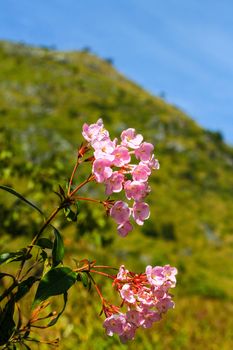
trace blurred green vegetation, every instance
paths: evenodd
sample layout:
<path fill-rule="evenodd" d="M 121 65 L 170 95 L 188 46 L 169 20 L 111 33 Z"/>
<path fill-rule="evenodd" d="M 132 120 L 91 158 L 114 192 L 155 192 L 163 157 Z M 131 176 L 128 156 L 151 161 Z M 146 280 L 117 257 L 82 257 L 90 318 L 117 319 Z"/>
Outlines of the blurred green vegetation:
<path fill-rule="evenodd" d="M 74 165 L 77 146 L 82 142 L 81 129 L 84 122 L 91 123 L 101 117 L 114 138 L 125 128 L 132 127 L 144 135 L 144 139 L 155 144 L 157 157 L 162 168 L 155 173 L 151 182 L 152 191 L 149 200 L 151 208 L 151 218 L 140 228 L 136 228 L 126 239 L 118 237 L 113 222 L 106 218 L 102 208 L 84 203 L 76 225 L 68 225 L 60 215 L 56 223 L 63 234 L 67 248 L 67 261 L 72 262 L 72 257 L 96 259 L 100 263 L 118 266 L 122 264 L 135 271 L 144 271 L 145 265 L 170 264 L 179 268 L 178 285 L 175 294 L 176 308 L 167 315 L 161 324 L 156 325 L 153 329 L 138 333 L 135 341 L 127 345 L 127 349 L 163 350 L 190 349 L 229 350 L 233 348 L 233 218 L 233 148 L 225 144 L 220 133 L 204 130 L 178 108 L 150 94 L 118 73 L 112 66 L 110 61 L 102 60 L 89 52 L 61 52 L 0 41 L 0 183 L 12 187 L 37 204 L 48 214 L 56 204 L 57 198 L 53 191 L 57 190 L 59 184 L 64 185 Z M 68 308 L 55 330 L 50 329 L 45 335 L 48 339 L 61 335 L 61 348 L 66 350 L 77 348 L 81 350 L 124 349 L 116 337 L 110 338 L 104 334 L 101 316 L 99 319 L 100 304 L 94 290 L 89 293 L 80 286 L 71 291 Z M 17 249 L 27 244 L 42 222 L 39 216 L 8 194 L 0 193 L 0 251 Z M 100 185 L 90 187 L 88 195 L 98 198 L 104 195 Z M 111 282 L 100 279 L 103 290 L 112 298 Z"/>

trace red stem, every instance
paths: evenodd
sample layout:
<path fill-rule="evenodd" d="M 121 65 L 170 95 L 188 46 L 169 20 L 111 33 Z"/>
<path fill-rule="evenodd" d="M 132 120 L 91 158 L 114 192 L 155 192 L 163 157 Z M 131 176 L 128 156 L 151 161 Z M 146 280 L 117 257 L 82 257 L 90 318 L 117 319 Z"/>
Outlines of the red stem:
<path fill-rule="evenodd" d="M 71 197 L 82 187 L 86 184 L 94 180 L 95 179 L 94 175 L 90 175 L 88 178 L 79 185 L 70 193 L 69 197 Z"/>
<path fill-rule="evenodd" d="M 116 277 L 111 275 L 100 271 L 90 270 L 91 273 L 95 273 L 109 278 L 114 280 L 115 278 Z"/>

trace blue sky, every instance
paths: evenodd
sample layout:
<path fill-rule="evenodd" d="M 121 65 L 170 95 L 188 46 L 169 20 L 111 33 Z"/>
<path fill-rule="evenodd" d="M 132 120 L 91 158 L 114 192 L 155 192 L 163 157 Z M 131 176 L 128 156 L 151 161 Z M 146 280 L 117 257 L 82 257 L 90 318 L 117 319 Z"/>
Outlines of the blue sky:
<path fill-rule="evenodd" d="M 178 106 L 185 111 L 202 125 L 207 128 L 221 131 L 227 141 L 233 145 L 233 0 L 227 0 L 79 0 L 2 0 L 0 14 L 0 39 L 6 39 L 38 45 L 47 45 L 66 50 L 90 47 L 92 51 L 102 57 L 114 59 L 114 66 L 127 76 L 154 94 L 165 93 L 166 100 Z"/>

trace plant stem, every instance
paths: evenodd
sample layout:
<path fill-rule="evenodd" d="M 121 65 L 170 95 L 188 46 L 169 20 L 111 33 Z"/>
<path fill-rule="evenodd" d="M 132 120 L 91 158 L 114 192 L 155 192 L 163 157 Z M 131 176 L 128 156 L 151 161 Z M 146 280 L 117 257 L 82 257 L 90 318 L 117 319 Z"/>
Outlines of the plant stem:
<path fill-rule="evenodd" d="M 74 199 L 79 200 L 81 200 L 93 202 L 102 204 L 102 201 L 101 200 L 97 200 L 92 198 L 84 197 L 76 196 L 78 197 L 74 197 Z"/>
<path fill-rule="evenodd" d="M 94 270 L 90 270 L 90 273 L 95 273 L 109 278 L 114 280 L 115 278 L 115 277 L 109 274 L 99 271 Z"/>
<path fill-rule="evenodd" d="M 73 169 L 72 174 L 69 181 L 68 190 L 68 196 L 70 196 L 70 193 L 73 180 L 75 174 L 78 167 L 80 163 L 80 162 L 78 159 Z"/>
<path fill-rule="evenodd" d="M 95 179 L 94 175 L 91 174 L 88 178 L 79 185 L 71 192 L 69 196 L 70 198 L 81 188 L 88 183 L 94 180 Z"/>
<path fill-rule="evenodd" d="M 16 276 L 16 279 L 19 280 L 21 274 L 25 263 L 26 262 L 26 258 L 30 253 L 33 247 L 38 239 L 45 229 L 51 222 L 55 217 L 60 210 L 64 207 L 64 204 L 61 204 L 59 207 L 55 208 L 55 209 L 48 218 L 43 225 L 37 234 L 36 234 L 31 243 L 28 247 L 27 251 L 25 255 L 25 259 L 23 260 L 22 261 L 20 267 Z"/>

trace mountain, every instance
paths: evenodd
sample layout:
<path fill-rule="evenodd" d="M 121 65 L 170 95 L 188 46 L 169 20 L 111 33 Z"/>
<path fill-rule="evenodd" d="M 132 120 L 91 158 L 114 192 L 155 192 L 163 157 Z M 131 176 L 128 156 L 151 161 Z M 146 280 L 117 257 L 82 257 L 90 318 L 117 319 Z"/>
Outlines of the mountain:
<path fill-rule="evenodd" d="M 225 143 L 220 133 L 203 129 L 179 108 L 169 104 L 163 99 L 153 96 L 117 72 L 110 60 L 100 59 L 86 49 L 80 52 L 65 52 L 0 41 L 0 183 L 11 186 L 38 204 L 48 213 L 56 200 L 54 192 L 59 184 L 64 184 L 73 166 L 77 146 L 82 142 L 81 131 L 83 123 L 93 123 L 101 116 L 112 137 L 118 137 L 124 128 L 133 127 L 155 146 L 156 156 L 160 160 L 161 169 L 155 173 L 151 182 L 152 191 L 150 196 L 151 216 L 141 229 L 137 228 L 122 242 L 115 232 L 115 226 L 105 218 L 101 209 L 84 205 L 79 217 L 79 226 L 74 230 L 58 221 L 66 234 L 70 252 L 80 255 L 84 252 L 94 256 L 96 252 L 101 260 L 111 252 L 113 263 L 126 262 L 133 270 L 142 269 L 145 264 L 153 265 L 167 263 L 177 265 L 179 272 L 176 301 L 181 307 L 176 316 L 170 316 L 176 326 L 182 319 L 181 312 L 197 331 L 194 337 L 190 329 L 183 328 L 183 333 L 168 322 L 167 329 L 174 333 L 176 348 L 169 336 L 165 347 L 159 347 L 160 338 L 152 338 L 158 349 L 192 349 L 192 336 L 207 350 L 201 332 L 202 314 L 206 313 L 206 323 L 210 322 L 211 332 L 205 330 L 206 341 L 219 334 L 216 341 L 222 346 L 223 339 L 220 333 L 226 334 L 226 350 L 233 338 L 227 332 L 230 321 L 224 318 L 232 300 L 233 276 L 232 260 L 233 248 L 233 199 L 233 148 Z M 7 194 L 1 193 L 0 201 L 1 209 L 0 217 L 2 237 L 0 248 L 4 249 L 13 236 L 17 245 L 23 243 L 34 232 L 40 220 Z M 218 314 L 225 322 L 224 329 L 219 330 L 219 325 L 213 321 L 213 314 Z M 79 236 L 82 251 L 72 247 L 72 241 Z M 100 188 L 99 192 L 91 187 L 90 192 L 95 196 L 104 195 Z M 202 311 L 196 316 L 198 305 Z M 95 349 L 104 348 L 102 343 Z M 192 310 L 187 312 L 187 306 Z"/>

